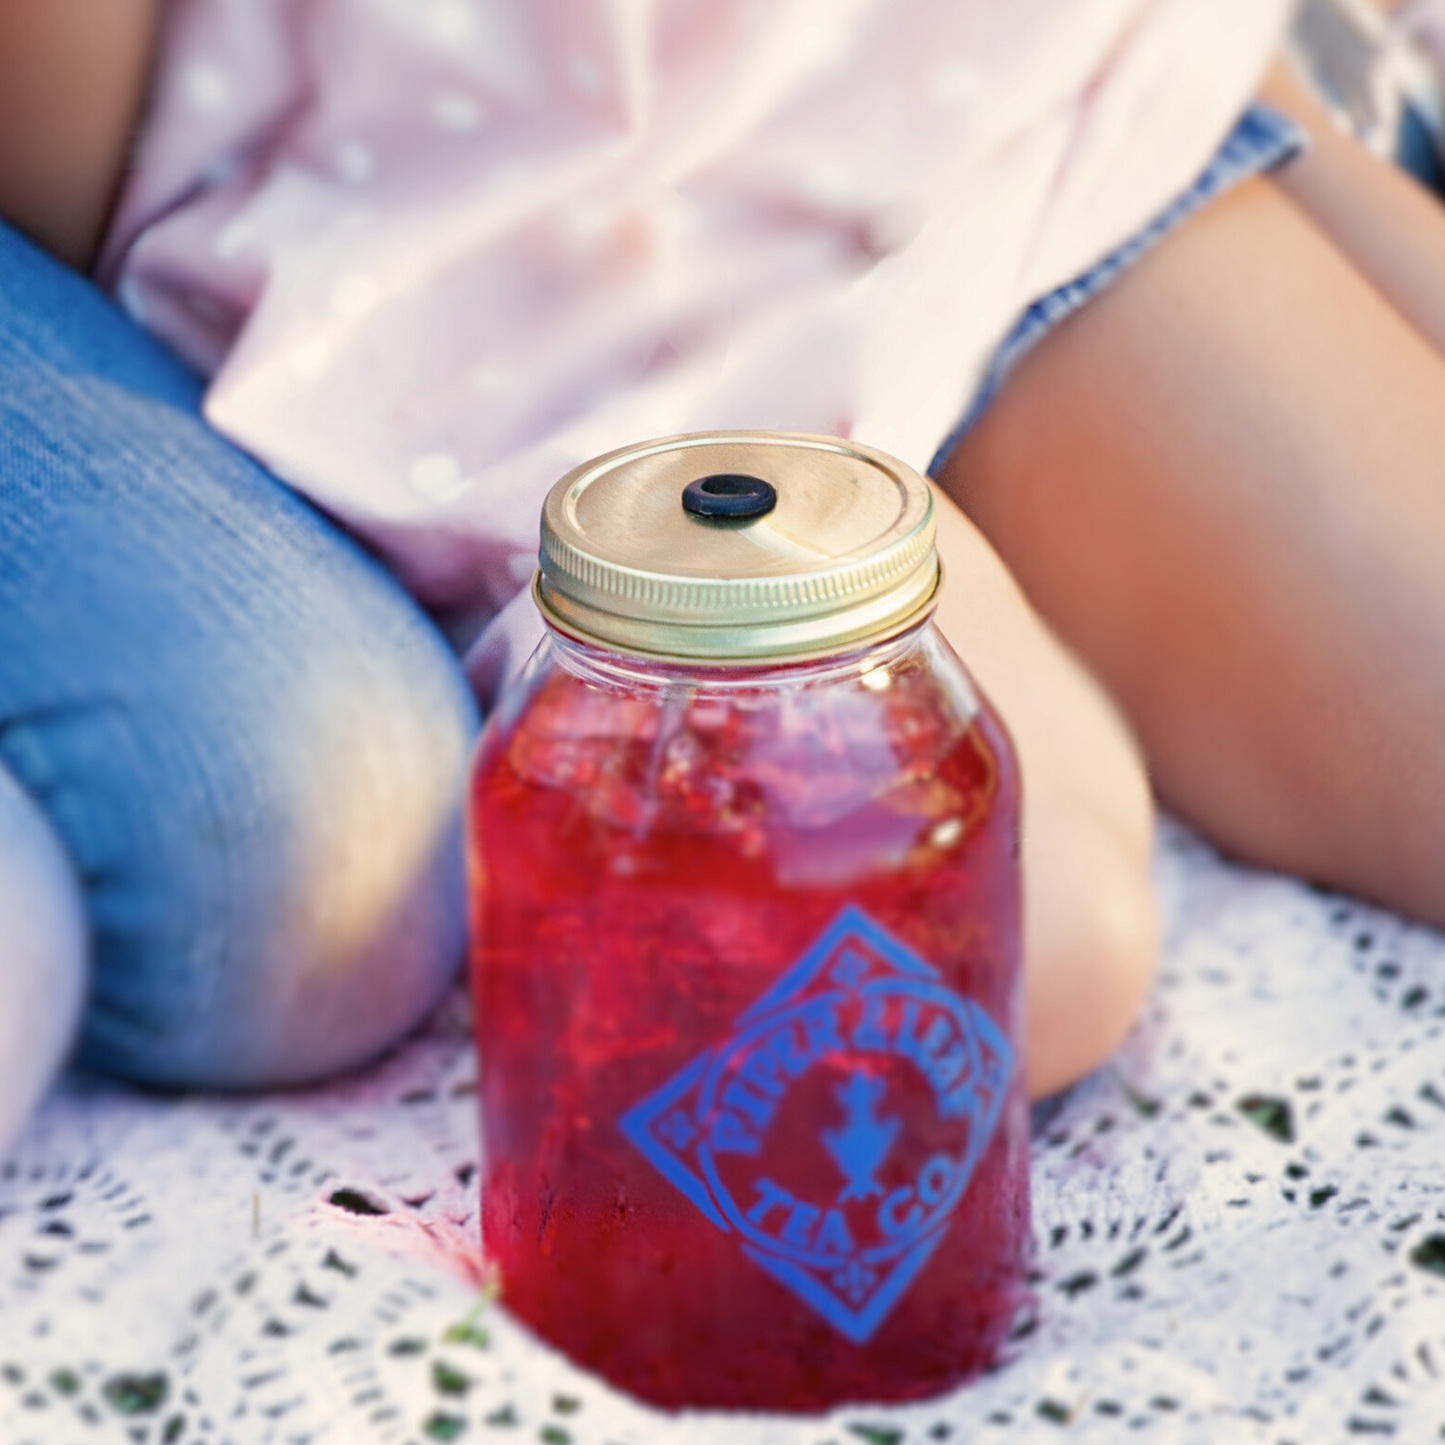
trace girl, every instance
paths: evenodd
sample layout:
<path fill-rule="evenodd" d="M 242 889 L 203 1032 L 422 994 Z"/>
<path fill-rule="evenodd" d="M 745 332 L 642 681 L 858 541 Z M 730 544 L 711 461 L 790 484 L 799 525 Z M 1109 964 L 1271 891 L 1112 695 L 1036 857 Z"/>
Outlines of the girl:
<path fill-rule="evenodd" d="M 1258 0 L 794 1 L 270 0 L 0 0 L 0 247 L 0 925 L 7 943 L 0 1030 L 4 1137 L 61 1056 L 86 974 L 80 1060 L 156 1083 L 255 1087 L 319 1076 L 373 1055 L 436 1001 L 461 950 L 456 812 L 474 708 L 439 624 L 485 695 L 527 651 L 529 575 L 539 497 L 575 461 L 642 436 L 731 425 L 846 432 L 922 463 L 935 448 L 946 589 L 939 620 L 1014 732 L 1024 772 L 1029 1069 L 1035 1093 L 1057 1089 L 1107 1057 L 1137 1012 L 1154 960 L 1149 788 L 1233 853 L 1445 923 L 1444 719 L 1445 529 L 1445 221 L 1425 194 L 1338 135 L 1271 60 L 1287 6 Z M 114 288 L 129 316 L 20 236 Z"/>

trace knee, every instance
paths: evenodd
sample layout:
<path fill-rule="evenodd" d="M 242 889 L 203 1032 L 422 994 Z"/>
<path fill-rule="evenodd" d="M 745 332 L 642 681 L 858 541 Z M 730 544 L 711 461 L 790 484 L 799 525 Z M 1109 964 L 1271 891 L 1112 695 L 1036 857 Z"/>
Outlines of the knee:
<path fill-rule="evenodd" d="M 58 1068 L 73 1036 L 83 993 L 85 966 L 85 932 L 82 902 L 76 882 L 59 843 L 37 808 L 0 767 L 0 935 L 4 940 L 4 966 L 0 970 L 0 1155 Z"/>
<path fill-rule="evenodd" d="M 477 716 L 458 668 L 422 618 L 399 605 L 334 616 L 307 637 L 241 634 L 206 663 L 210 676 L 235 668 L 241 687 L 188 687 L 138 766 L 130 791 L 155 788 L 136 829 L 152 845 L 124 888 L 92 892 L 97 961 L 80 1054 L 86 1064 L 153 1083 L 213 1087 L 274 1086 L 317 1079 L 365 1061 L 399 1038 L 434 1006 L 454 977 L 464 952 L 465 904 L 461 817 L 465 770 Z"/>
<path fill-rule="evenodd" d="M 1091 676 L 1040 622 L 995 554 L 942 496 L 938 499 L 939 550 L 960 580 L 939 604 L 940 623 L 976 675 L 1012 735 L 1022 772 L 1026 1038 L 1030 1092 L 1036 1096 L 1064 1087 L 1101 1063 L 1127 1034 L 1147 991 L 1158 946 L 1151 878 L 1153 806 L 1140 754 L 1117 710 Z"/>
<path fill-rule="evenodd" d="M 458 666 L 426 619 L 380 567 L 186 409 L 187 389 L 155 372 L 128 333 L 103 338 L 105 358 L 45 342 L 29 364 L 7 366 L 0 396 L 0 487 L 15 502 L 0 515 L 0 757 L 47 815 L 82 883 L 91 939 L 91 988 L 80 1041 L 83 1063 L 157 1083 L 234 1086 L 298 1083 L 359 1062 L 396 1039 L 434 1003 L 461 961 L 464 917 L 460 809 L 475 710 Z"/>
<path fill-rule="evenodd" d="M 1153 977 L 1158 953 L 1157 906 L 1150 876 L 1147 837 L 1121 835 L 1114 822 L 1086 809 L 1061 808 L 1045 829 L 1046 837 L 1025 842 L 1025 856 L 1036 861 L 1034 877 L 1045 876 L 1047 893 L 1034 889 L 1027 908 L 1026 1027 L 1030 1095 L 1037 1098 L 1068 1086 L 1099 1066 L 1118 1048 L 1137 1019 Z"/>

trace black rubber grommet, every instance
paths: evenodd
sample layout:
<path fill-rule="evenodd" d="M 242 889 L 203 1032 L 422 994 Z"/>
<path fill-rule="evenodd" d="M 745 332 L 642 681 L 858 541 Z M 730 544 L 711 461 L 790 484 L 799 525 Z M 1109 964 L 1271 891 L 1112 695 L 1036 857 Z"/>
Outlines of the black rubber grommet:
<path fill-rule="evenodd" d="M 725 473 L 706 476 L 690 482 L 682 493 L 682 505 L 691 514 L 711 518 L 747 519 L 762 516 L 773 510 L 777 501 L 776 489 L 766 481 L 749 475 Z"/>

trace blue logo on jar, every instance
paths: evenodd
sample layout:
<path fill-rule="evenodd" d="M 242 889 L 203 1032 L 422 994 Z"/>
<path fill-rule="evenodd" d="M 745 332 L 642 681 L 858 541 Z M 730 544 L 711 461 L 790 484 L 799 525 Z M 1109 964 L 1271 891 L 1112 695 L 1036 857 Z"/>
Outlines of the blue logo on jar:
<path fill-rule="evenodd" d="M 1013 1066 L 1012 1050 L 1002 1031 L 980 1006 L 943 985 L 939 972 L 850 905 L 773 988 L 738 1019 L 733 1032 L 632 1108 L 618 1123 L 630 1142 L 718 1228 L 738 1235 L 742 1252 L 816 1310 L 830 1325 L 857 1344 L 868 1341 L 935 1252 L 995 1130 Z"/>

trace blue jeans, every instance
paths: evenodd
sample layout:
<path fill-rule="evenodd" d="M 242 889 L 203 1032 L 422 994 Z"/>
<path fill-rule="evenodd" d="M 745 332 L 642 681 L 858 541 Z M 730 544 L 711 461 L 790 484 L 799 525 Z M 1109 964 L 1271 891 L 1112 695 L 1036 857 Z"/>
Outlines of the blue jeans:
<path fill-rule="evenodd" d="M 46 970 L 63 975 L 77 936 L 87 972 L 77 1051 L 82 1064 L 154 1083 L 231 1087 L 289 1083 L 318 1077 L 373 1056 L 417 1021 L 448 986 L 463 952 L 464 900 L 459 811 L 476 710 L 457 663 L 428 619 L 379 565 L 336 528 L 201 421 L 199 381 L 84 281 L 0 225 L 0 1019 L 0 1095 L 22 1096 L 46 1070 L 66 986 L 44 989 Z M 18 913 L 61 920 L 39 943 L 19 944 Z M 37 914 L 23 903 L 35 888 L 47 893 Z"/>

